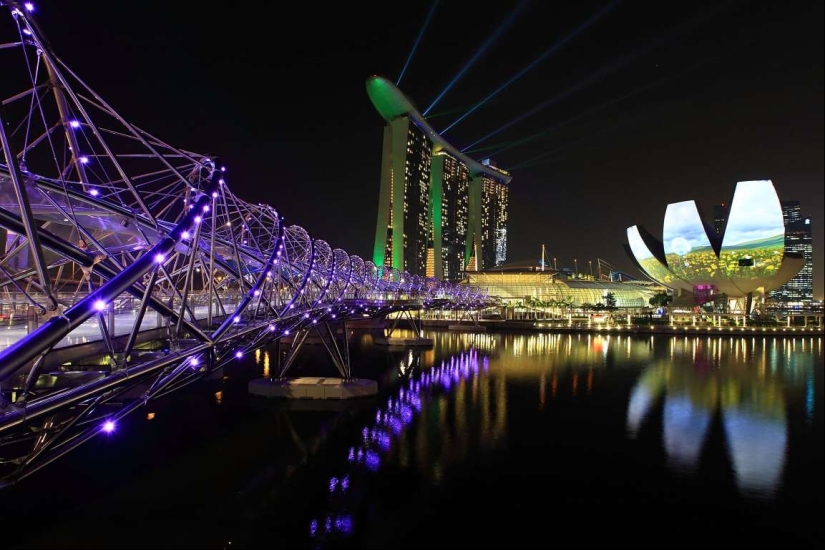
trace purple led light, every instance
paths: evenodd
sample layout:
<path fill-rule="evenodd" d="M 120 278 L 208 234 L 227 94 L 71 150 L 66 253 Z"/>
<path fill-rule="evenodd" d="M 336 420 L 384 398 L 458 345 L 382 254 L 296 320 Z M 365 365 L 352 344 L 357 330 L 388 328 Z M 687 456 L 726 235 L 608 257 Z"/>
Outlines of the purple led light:
<path fill-rule="evenodd" d="M 343 516 L 338 516 L 335 520 L 335 528 L 339 533 L 346 534 L 350 534 L 352 530 L 353 524 L 351 516 L 347 515 Z"/>
<path fill-rule="evenodd" d="M 69 122 L 70 127 L 74 129 L 76 129 L 80 127 L 80 122 L 76 120 L 73 120 Z"/>
<path fill-rule="evenodd" d="M 96 189 L 92 188 L 89 192 L 91 196 L 95 196 L 95 197 L 99 195 L 99 191 Z"/>
<path fill-rule="evenodd" d="M 181 235 L 181 238 L 184 239 L 189 239 L 191 235 L 190 234 L 188 231 L 183 231 Z"/>
<path fill-rule="evenodd" d="M 284 335 L 289 335 L 290 333 L 290 331 L 289 330 L 285 330 L 284 333 Z"/>
<path fill-rule="evenodd" d="M 233 320 L 234 323 L 239 323 L 241 319 L 240 316 L 235 316 Z"/>
<path fill-rule="evenodd" d="M 158 253 L 155 257 L 155 262 L 159 264 L 160 264 L 164 263 L 165 259 L 166 259 L 164 254 Z"/>
<path fill-rule="evenodd" d="M 368 450 L 365 459 L 365 463 L 368 469 L 373 472 L 377 471 L 380 465 L 380 457 L 376 452 L 372 450 Z"/>
<path fill-rule="evenodd" d="M 108 420 L 103 423 L 102 427 L 102 431 L 108 434 L 109 434 L 113 433 L 116 427 L 116 423 L 112 420 Z"/>
<path fill-rule="evenodd" d="M 102 311 L 106 309 L 107 305 L 105 301 L 101 300 L 98 300 L 94 302 L 94 308 L 98 311 Z"/>
<path fill-rule="evenodd" d="M 190 360 L 190 365 L 194 367 L 198 366 L 199 364 L 199 358 L 197 357 L 192 357 Z"/>
<path fill-rule="evenodd" d="M 196 216 L 194 219 L 194 221 L 196 224 L 201 222 L 202 220 L 203 219 L 199 216 Z"/>
<path fill-rule="evenodd" d="M 25 9 L 30 12 L 33 12 L 35 8 L 34 9 L 34 5 L 30 2 L 26 2 L 24 5 Z"/>
<path fill-rule="evenodd" d="M 243 352 L 239 350 L 235 352 L 235 357 L 240 359 L 241 358 L 243 357 Z"/>
<path fill-rule="evenodd" d="M 212 195 L 213 198 L 217 198 L 218 197 L 218 193 L 217 192 L 213 192 Z"/>
<path fill-rule="evenodd" d="M 81 164 L 88 164 L 89 160 L 90 159 L 86 156 L 82 156 L 77 160 L 79 160 Z"/>

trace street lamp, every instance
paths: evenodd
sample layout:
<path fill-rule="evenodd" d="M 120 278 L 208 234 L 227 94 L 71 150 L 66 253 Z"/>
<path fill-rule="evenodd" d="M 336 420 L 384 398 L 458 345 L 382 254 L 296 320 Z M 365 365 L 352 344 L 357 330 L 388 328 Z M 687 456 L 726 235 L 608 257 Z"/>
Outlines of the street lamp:
<path fill-rule="evenodd" d="M 578 274 L 577 259 L 574 258 L 574 263 L 576 278 L 578 278 Z"/>
<path fill-rule="evenodd" d="M 558 271 L 557 268 L 557 258 L 555 257 L 553 258 L 554 266 L 554 271 Z"/>

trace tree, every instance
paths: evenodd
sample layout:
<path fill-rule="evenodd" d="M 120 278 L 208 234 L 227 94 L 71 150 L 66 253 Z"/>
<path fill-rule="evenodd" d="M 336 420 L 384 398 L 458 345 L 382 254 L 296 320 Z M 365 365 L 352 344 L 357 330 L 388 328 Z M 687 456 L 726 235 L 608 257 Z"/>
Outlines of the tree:
<path fill-rule="evenodd" d="M 615 311 L 617 308 L 617 302 L 616 297 L 614 292 L 608 292 L 605 296 L 605 302 L 606 308 L 610 311 Z"/>
<path fill-rule="evenodd" d="M 666 292 L 659 292 L 649 299 L 649 304 L 654 307 L 665 307 L 672 301 L 672 297 Z"/>

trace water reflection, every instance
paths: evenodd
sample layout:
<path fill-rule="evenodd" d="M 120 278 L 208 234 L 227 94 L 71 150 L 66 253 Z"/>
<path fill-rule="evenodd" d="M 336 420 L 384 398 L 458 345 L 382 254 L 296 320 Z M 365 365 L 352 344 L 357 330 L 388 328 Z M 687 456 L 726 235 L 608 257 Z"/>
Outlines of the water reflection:
<path fill-rule="evenodd" d="M 821 338 L 786 339 L 726 337 L 654 338 L 627 335 L 545 334 L 434 334 L 435 350 L 389 353 L 392 389 L 373 413 L 341 456 L 343 467 L 333 468 L 327 483 L 327 504 L 310 519 L 307 532 L 316 546 L 339 542 L 371 529 L 367 510 L 377 503 L 410 496 L 403 483 L 412 483 L 423 488 L 447 487 L 457 474 L 494 451 L 503 461 L 500 471 L 522 472 L 526 476 L 554 476 L 564 486 L 553 466 L 556 456 L 578 456 L 583 468 L 588 467 L 587 454 L 619 451 L 632 463 L 659 462 L 650 450 L 659 444 L 665 458 L 650 479 L 674 480 L 668 471 L 711 484 L 730 477 L 742 495 L 773 500 L 784 481 L 789 445 L 799 451 L 801 443 L 791 441 L 789 403 L 798 403 L 801 421 L 811 423 L 821 390 L 813 373 L 822 360 Z M 615 411 L 625 411 L 626 419 L 614 423 Z"/>
<path fill-rule="evenodd" d="M 482 448 L 497 445 L 505 437 L 507 420 L 506 378 L 500 376 L 493 382 L 490 377 L 488 357 L 478 357 L 478 350 L 472 349 L 444 360 L 440 365 L 409 377 L 375 412 L 374 420 L 362 428 L 360 444 L 349 447 L 347 454 L 348 470 L 329 479 L 330 511 L 322 517 L 312 518 L 309 527 L 310 536 L 320 542 L 352 534 L 354 523 L 351 510 L 358 508 L 358 502 L 364 495 L 363 491 L 353 492 L 350 485 L 377 471 L 384 465 L 403 468 L 413 465 L 424 480 L 437 484 L 448 466 L 466 459 L 472 445 L 471 438 L 478 437 L 478 446 Z M 401 360 L 401 366 L 413 363 L 411 352 L 408 361 Z M 479 426 L 479 434 L 474 434 L 470 426 Z M 417 430 L 408 429 L 414 422 Z"/>
<path fill-rule="evenodd" d="M 631 393 L 627 410 L 627 429 L 630 436 L 635 438 L 662 398 L 663 440 L 669 466 L 682 473 L 693 473 L 700 461 L 715 415 L 720 415 L 727 448 L 731 459 L 737 486 L 742 492 L 766 496 L 774 495 L 780 486 L 785 460 L 788 439 L 786 393 L 802 382 L 806 388 L 806 409 L 813 410 L 813 354 L 809 353 L 816 344 L 813 339 L 785 340 L 746 338 L 675 338 L 669 341 L 667 357 L 655 357 L 644 370 Z"/>

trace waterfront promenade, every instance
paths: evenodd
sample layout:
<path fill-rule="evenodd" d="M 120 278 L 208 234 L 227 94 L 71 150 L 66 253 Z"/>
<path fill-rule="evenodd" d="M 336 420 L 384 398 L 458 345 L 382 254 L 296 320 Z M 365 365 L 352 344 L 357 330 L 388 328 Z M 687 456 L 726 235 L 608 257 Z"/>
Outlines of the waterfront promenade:
<path fill-rule="evenodd" d="M 674 325 L 638 325 L 591 323 L 572 324 L 565 321 L 502 320 L 480 320 L 477 324 L 479 331 L 531 331 L 569 333 L 614 333 L 652 335 L 688 335 L 692 336 L 703 335 L 713 336 L 726 335 L 740 335 L 792 337 L 810 335 L 823 335 L 823 326 L 792 327 L 782 326 L 723 326 L 678 324 Z M 466 321 L 459 323 L 453 320 L 425 320 L 421 321 L 425 328 L 444 328 L 461 324 L 469 332 L 474 323 Z"/>

